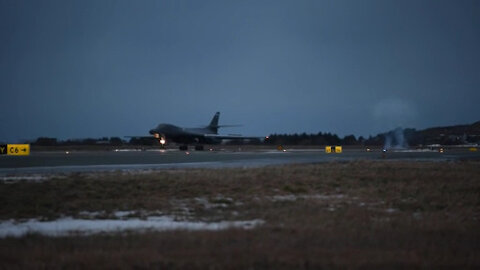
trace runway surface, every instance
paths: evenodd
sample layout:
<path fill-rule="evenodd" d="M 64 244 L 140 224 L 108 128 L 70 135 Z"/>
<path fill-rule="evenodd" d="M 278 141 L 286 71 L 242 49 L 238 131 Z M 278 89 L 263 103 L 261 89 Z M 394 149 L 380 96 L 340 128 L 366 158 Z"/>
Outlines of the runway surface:
<path fill-rule="evenodd" d="M 472 152 L 465 150 L 447 151 L 443 154 L 436 151 L 416 151 L 412 150 L 387 152 L 384 157 L 380 151 L 368 152 L 361 150 L 346 150 L 339 154 L 327 154 L 321 149 L 289 150 L 284 151 L 270 150 L 248 151 L 193 151 L 187 152 L 175 150 L 153 150 L 141 151 L 137 150 L 117 151 L 54 152 L 34 152 L 29 156 L 0 156 L 0 175 L 7 175 L 41 173 L 52 173 L 98 171 L 123 170 L 159 169 L 178 168 L 208 168 L 241 167 L 257 167 L 270 165 L 300 163 L 311 163 L 337 161 L 345 161 L 362 159 L 369 160 L 406 160 L 429 161 L 456 160 L 468 160 L 473 159 L 480 160 L 480 152 Z"/>

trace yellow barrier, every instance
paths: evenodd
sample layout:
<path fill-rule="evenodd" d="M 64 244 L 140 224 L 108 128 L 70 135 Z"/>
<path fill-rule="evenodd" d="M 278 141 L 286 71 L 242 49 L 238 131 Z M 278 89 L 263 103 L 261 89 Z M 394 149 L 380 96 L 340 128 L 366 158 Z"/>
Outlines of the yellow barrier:
<path fill-rule="evenodd" d="M 342 153 L 342 146 L 326 146 L 325 149 L 325 153 L 329 154 L 332 153 Z"/>

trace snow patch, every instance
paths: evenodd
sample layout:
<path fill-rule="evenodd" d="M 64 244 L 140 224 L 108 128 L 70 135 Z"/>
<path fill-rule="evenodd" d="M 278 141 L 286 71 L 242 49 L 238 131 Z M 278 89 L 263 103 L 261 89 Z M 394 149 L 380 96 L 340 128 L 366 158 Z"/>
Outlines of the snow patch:
<path fill-rule="evenodd" d="M 337 194 L 327 195 L 321 194 L 301 195 L 296 195 L 290 194 L 288 195 L 276 195 L 270 198 L 273 201 L 295 201 L 299 199 L 304 199 L 325 200 L 336 200 L 334 199 L 340 200 L 345 198 L 346 196 L 343 194 Z"/>
<path fill-rule="evenodd" d="M 28 175 L 8 176 L 2 176 L 0 177 L 0 181 L 2 181 L 6 183 L 11 183 L 21 181 L 33 181 L 31 182 L 43 181 L 48 179 L 50 178 L 44 175 L 40 175 L 34 174 L 36 175 Z"/>
<path fill-rule="evenodd" d="M 208 230 L 212 231 L 223 230 L 231 228 L 251 229 L 264 223 L 264 221 L 259 219 L 243 221 L 200 222 L 184 221 L 178 221 L 169 216 L 157 216 L 144 219 L 133 218 L 120 220 L 116 219 L 91 220 L 87 219 L 62 218 L 52 221 L 40 221 L 36 219 L 30 219 L 25 222 L 18 222 L 14 220 L 9 220 L 0 222 L 0 238 L 11 236 L 16 237 L 20 237 L 30 233 L 38 233 L 43 235 L 52 236 L 87 235 L 102 233 L 112 233 L 132 230 L 137 231 L 146 231 L 150 230 L 155 231 L 182 230 Z"/>

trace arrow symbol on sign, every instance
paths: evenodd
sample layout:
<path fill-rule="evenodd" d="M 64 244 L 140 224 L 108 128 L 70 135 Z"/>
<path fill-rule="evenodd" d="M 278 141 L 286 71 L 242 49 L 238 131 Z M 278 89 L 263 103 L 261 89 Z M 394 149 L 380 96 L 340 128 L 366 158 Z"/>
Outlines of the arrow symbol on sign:
<path fill-rule="evenodd" d="M 23 148 L 22 151 L 25 152 L 26 152 L 26 148 Z"/>

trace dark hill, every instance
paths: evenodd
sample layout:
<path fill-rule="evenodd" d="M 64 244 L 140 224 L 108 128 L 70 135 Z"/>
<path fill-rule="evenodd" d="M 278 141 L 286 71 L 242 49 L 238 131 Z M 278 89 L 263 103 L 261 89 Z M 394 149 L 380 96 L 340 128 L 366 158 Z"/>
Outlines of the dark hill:
<path fill-rule="evenodd" d="M 434 137 L 445 136 L 456 135 L 454 136 L 473 135 L 480 135 L 480 121 L 479 121 L 469 125 L 460 125 L 441 127 L 436 127 L 430 128 L 420 131 L 424 136 Z"/>

